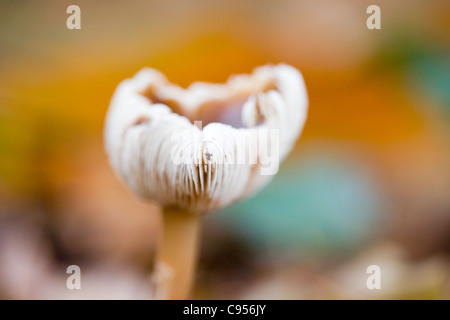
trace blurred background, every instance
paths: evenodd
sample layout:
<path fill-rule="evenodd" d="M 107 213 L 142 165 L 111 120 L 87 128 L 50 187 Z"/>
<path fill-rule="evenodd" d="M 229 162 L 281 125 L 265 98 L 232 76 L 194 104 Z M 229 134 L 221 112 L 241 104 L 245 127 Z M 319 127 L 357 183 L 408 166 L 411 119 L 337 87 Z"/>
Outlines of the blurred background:
<path fill-rule="evenodd" d="M 116 85 L 146 65 L 161 70 L 170 80 L 185 87 L 195 80 L 222 82 L 234 73 L 247 73 L 261 64 L 285 62 L 302 70 L 310 100 L 308 119 L 302 137 L 274 180 L 255 197 L 204 218 L 200 258 L 193 297 L 204 299 L 358 299 L 450 299 L 450 3 L 446 1 L 385 0 L 367 1 L 300 0 L 211 1 L 24 1 L 0 1 L 0 298 L 7 299 L 153 299 L 151 277 L 155 244 L 159 234 L 160 212 L 156 205 L 141 202 L 117 179 L 109 165 L 103 147 L 103 120 Z M 77 264 L 82 269 L 82 290 L 68 291 L 66 267 Z M 81 30 L 66 29 L 66 8 L 73 3 L 81 7 Z M 367 7 L 373 3 L 381 7 L 381 30 L 366 29 Z M 374 264 L 381 267 L 381 290 L 367 290 L 367 267 Z"/>

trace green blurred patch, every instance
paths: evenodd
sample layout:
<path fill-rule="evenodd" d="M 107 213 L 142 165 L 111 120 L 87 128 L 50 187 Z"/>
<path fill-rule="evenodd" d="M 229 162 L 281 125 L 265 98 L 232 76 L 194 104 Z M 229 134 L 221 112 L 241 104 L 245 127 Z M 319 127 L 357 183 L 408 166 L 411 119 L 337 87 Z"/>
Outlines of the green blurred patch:
<path fill-rule="evenodd" d="M 385 204 L 381 192 L 378 188 L 375 181 L 364 167 L 333 154 L 311 154 L 289 167 L 283 167 L 271 183 L 254 197 L 246 201 L 239 203 L 216 214 L 211 218 L 216 223 L 222 224 L 238 233 L 258 250 L 271 250 L 277 254 L 297 256 L 302 253 L 331 254 L 336 248 L 340 253 L 357 248 L 367 241 L 376 233 L 382 210 Z"/>

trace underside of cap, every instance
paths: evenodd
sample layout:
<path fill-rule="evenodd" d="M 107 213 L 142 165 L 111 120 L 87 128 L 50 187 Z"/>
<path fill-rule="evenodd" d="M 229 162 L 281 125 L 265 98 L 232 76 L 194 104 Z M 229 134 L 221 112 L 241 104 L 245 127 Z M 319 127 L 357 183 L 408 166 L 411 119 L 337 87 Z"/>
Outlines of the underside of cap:
<path fill-rule="evenodd" d="M 307 100 L 306 89 L 300 73 L 293 67 L 283 64 L 257 67 L 252 74 L 231 76 L 226 84 L 195 82 L 185 89 L 169 82 L 165 76 L 157 70 L 145 68 L 132 78 L 123 81 L 118 87 L 112 99 L 106 118 L 104 131 L 106 150 L 113 168 L 131 189 L 144 199 L 155 201 L 164 206 L 177 206 L 196 213 L 205 213 L 225 207 L 255 192 L 271 179 L 272 174 L 264 174 L 264 168 L 271 161 L 281 162 L 291 150 L 302 130 L 307 115 Z"/>

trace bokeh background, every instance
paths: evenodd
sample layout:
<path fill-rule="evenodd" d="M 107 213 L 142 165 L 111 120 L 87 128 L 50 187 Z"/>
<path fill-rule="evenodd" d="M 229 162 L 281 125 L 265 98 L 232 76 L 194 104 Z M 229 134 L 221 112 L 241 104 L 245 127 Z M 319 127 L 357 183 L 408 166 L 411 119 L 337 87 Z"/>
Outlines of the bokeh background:
<path fill-rule="evenodd" d="M 184 87 L 197 80 L 223 82 L 230 74 L 247 73 L 260 64 L 283 62 L 296 66 L 304 75 L 310 99 L 309 115 L 302 137 L 272 183 L 253 198 L 204 218 L 200 258 L 193 297 L 208 299 L 304 299 L 401 298 L 450 299 L 450 3 L 446 1 L 385 0 L 367 1 L 301 0 L 153 1 L 21 1 L 0 1 L 0 299 L 63 299 L 92 298 L 145 299 L 154 297 L 150 277 L 160 221 L 158 206 L 139 201 L 113 174 L 103 148 L 102 129 L 108 103 L 117 84 L 145 66 L 155 67 Z M 75 264 L 82 268 L 82 291 L 69 291 L 66 287 L 66 267 Z M 381 290 L 366 289 L 366 268 L 374 263 L 382 268 Z M 381 30 L 366 29 L 366 8 L 373 3 L 381 6 Z M 81 7 L 81 30 L 66 29 L 66 8 L 73 3 Z"/>

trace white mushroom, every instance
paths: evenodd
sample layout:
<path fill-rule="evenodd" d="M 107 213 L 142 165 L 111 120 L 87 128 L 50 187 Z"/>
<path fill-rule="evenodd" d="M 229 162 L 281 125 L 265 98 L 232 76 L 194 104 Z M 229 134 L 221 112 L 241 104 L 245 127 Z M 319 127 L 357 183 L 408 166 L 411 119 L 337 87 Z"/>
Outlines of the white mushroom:
<path fill-rule="evenodd" d="M 258 67 L 252 75 L 232 76 L 225 85 L 196 82 L 186 90 L 172 84 L 159 72 L 153 69 L 143 69 L 134 78 L 125 80 L 119 85 L 113 98 L 106 118 L 105 137 L 107 153 L 114 169 L 133 191 L 144 199 L 156 201 L 163 206 L 178 206 L 195 213 L 205 213 L 224 207 L 258 190 L 272 177 L 274 172 L 268 171 L 266 175 L 263 170 L 274 163 L 263 165 L 262 160 L 276 160 L 276 164 L 289 153 L 300 133 L 306 118 L 307 108 L 307 97 L 303 80 L 298 70 L 286 65 Z M 184 156 L 181 165 L 172 159 L 174 150 L 186 150 L 187 146 L 191 147 L 192 153 Z M 273 130 L 279 130 L 279 154 L 273 159 L 276 148 L 269 142 Z M 241 118 L 231 124 L 230 117 L 240 111 Z M 257 159 L 248 159 L 250 152 L 256 148 Z M 193 125 L 193 121 L 202 121 L 202 130 Z"/>
<path fill-rule="evenodd" d="M 267 183 L 278 169 L 278 165 L 292 149 L 303 127 L 307 112 L 307 94 L 301 74 L 293 67 L 283 64 L 258 67 L 251 75 L 231 76 L 226 84 L 216 84 L 197 82 L 184 89 L 171 83 L 159 71 L 147 68 L 142 70 L 132 78 L 123 81 L 116 90 L 107 113 L 104 133 L 107 153 L 114 169 L 130 188 L 143 199 L 157 202 L 167 211 L 182 211 L 189 214 L 174 220 L 187 219 L 225 207 L 254 193 Z M 165 233 L 173 233 L 166 226 Z M 201 126 L 196 122 L 201 120 Z"/>

